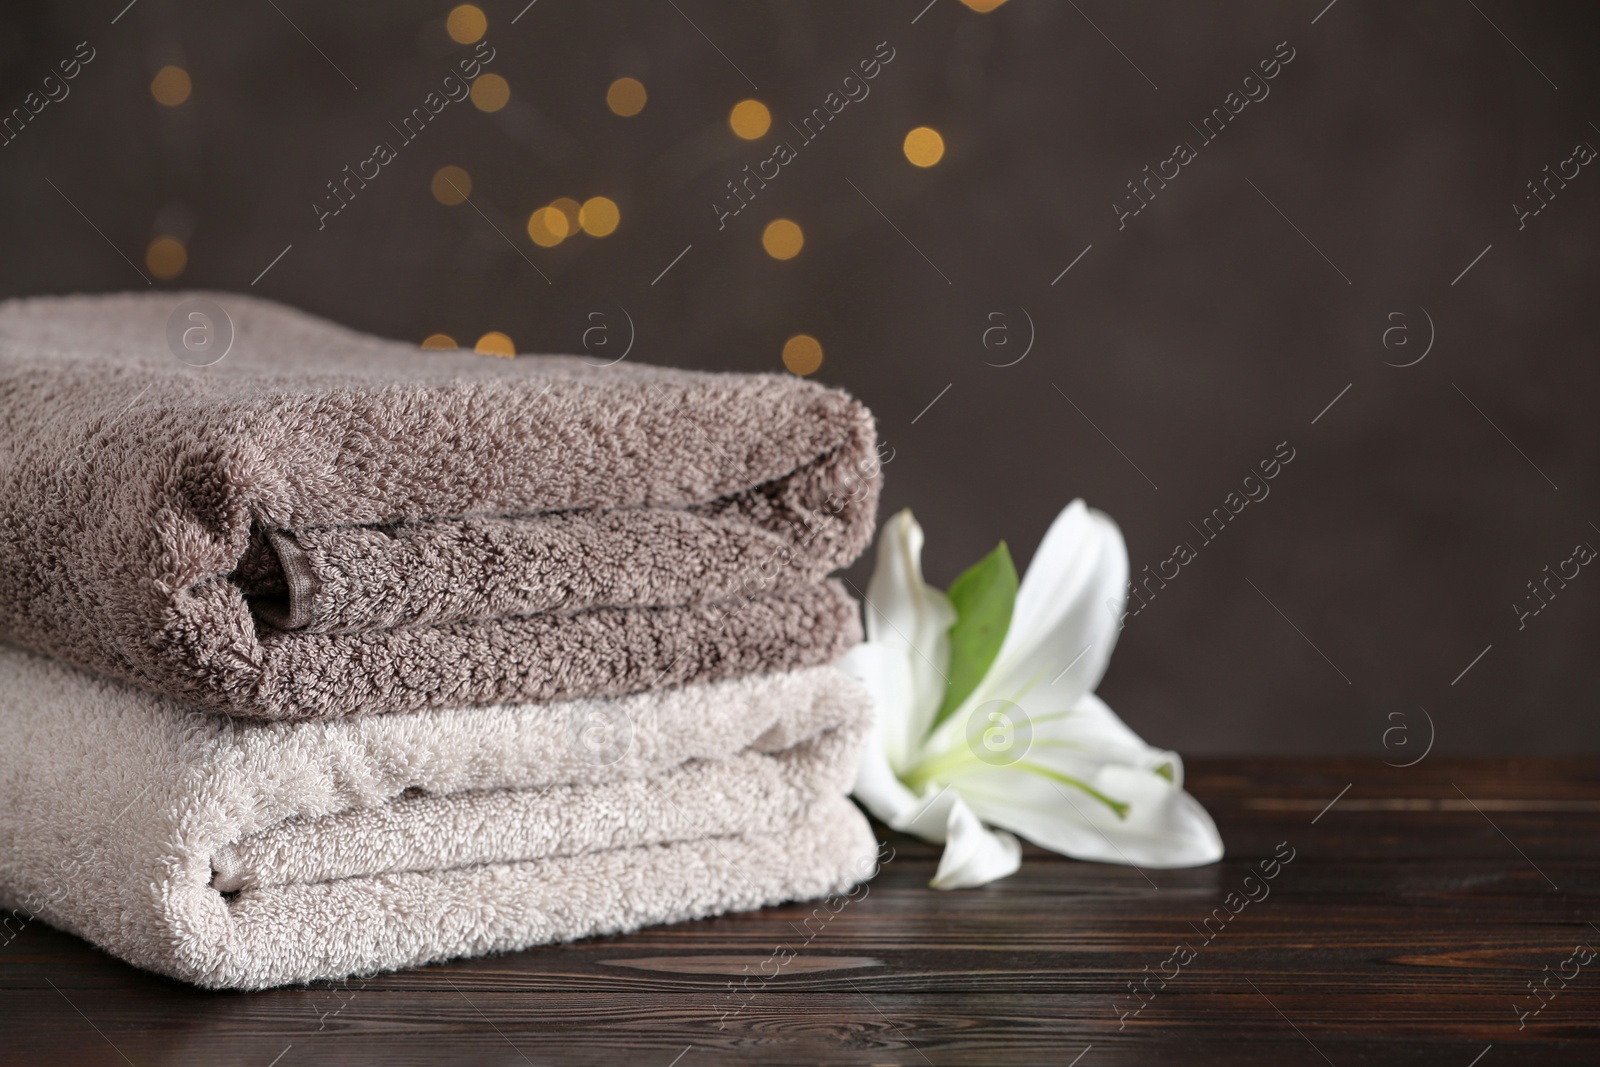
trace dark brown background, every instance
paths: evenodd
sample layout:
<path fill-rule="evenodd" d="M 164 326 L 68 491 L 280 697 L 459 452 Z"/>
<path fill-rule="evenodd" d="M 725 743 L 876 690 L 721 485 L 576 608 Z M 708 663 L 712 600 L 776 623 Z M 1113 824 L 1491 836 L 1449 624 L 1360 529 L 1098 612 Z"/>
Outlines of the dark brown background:
<path fill-rule="evenodd" d="M 819 379 L 851 388 L 875 409 L 892 448 L 884 512 L 911 505 L 929 533 L 928 576 L 941 585 L 1003 537 L 1023 564 L 1056 510 L 1080 495 L 1122 524 L 1136 569 L 1159 561 L 1282 440 L 1297 459 L 1126 628 L 1102 694 L 1150 741 L 1186 752 L 1352 753 L 1411 759 L 1435 723 L 1440 754 L 1594 751 L 1599 579 L 1586 570 L 1520 633 L 1510 604 L 1582 539 L 1600 545 L 1592 469 L 1597 449 L 1593 232 L 1600 215 L 1600 173 L 1586 169 L 1519 233 L 1511 202 L 1581 139 L 1598 146 L 1594 7 L 1506 3 L 1111 4 L 1016 0 L 985 16 L 949 0 L 870 3 L 539 2 L 483 2 L 512 105 L 493 115 L 453 104 L 321 233 L 310 205 L 345 164 L 354 164 L 468 52 L 443 33 L 447 3 L 175 2 L 97 3 L 8 4 L 0 18 L 0 105 L 9 110 L 84 39 L 98 56 L 13 144 L 0 148 L 0 295 L 145 288 L 132 267 L 156 232 L 188 232 L 189 268 L 171 287 L 252 291 L 397 339 L 505 330 L 523 351 L 579 351 L 591 311 L 635 322 L 633 359 L 708 368 L 777 371 L 784 338 L 805 330 L 827 349 Z M 771 148 L 732 137 L 724 120 L 732 103 L 752 94 L 772 107 L 776 130 L 810 110 L 883 40 L 897 58 L 749 208 L 719 233 L 711 204 L 724 182 Z M 1109 206 L 1146 164 L 1155 164 L 1284 40 L 1297 58 L 1122 232 Z M 622 206 L 618 233 L 539 250 L 524 235 L 527 213 L 556 197 L 603 194 Z M 781 214 L 805 227 L 806 249 L 786 264 L 762 254 L 760 228 Z M 478 211 L 435 203 L 428 180 L 445 163 L 468 169 Z M 174 110 L 155 105 L 147 85 L 169 61 L 192 72 L 194 97 Z M 942 131 L 948 154 L 928 171 L 907 164 L 900 139 L 919 123 Z M 646 83 L 650 104 L 631 120 L 606 111 L 606 85 L 625 73 Z M 1392 311 L 1406 314 L 1412 346 L 1384 349 Z M 1426 342 L 1425 307 L 1438 336 L 1426 360 L 1402 369 Z M 1012 345 L 985 348 L 985 330 L 1004 321 Z"/>

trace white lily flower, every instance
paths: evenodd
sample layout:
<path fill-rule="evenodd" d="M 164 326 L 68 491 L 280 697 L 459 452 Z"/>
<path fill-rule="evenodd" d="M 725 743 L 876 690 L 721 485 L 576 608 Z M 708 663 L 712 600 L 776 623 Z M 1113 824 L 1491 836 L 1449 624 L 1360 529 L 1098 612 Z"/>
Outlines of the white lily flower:
<path fill-rule="evenodd" d="M 880 534 L 876 569 L 867 591 L 866 641 L 847 654 L 840 665 L 863 682 L 875 702 L 876 722 L 858 772 L 854 796 L 890 827 L 946 846 L 933 888 L 974 888 L 1017 871 L 1022 849 L 1013 832 L 1045 848 L 1081 859 L 1159 868 L 1195 866 L 1220 860 L 1224 849 L 1214 823 L 1200 804 L 1183 790 L 1183 763 L 1176 753 L 1151 747 L 1130 730 L 1093 692 L 1105 671 L 1120 628 L 1129 568 L 1123 536 L 1110 518 L 1076 499 L 1052 524 L 1019 586 L 998 653 L 970 693 L 939 722 L 952 668 L 951 628 L 958 616 L 949 596 L 924 584 L 921 569 L 922 531 L 908 509 L 891 518 Z"/>

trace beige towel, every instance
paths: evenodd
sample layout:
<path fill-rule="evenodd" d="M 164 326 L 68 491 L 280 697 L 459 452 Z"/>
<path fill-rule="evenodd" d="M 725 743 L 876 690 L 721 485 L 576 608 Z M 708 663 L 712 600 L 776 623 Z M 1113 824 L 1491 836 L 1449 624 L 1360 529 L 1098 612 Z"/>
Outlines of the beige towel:
<path fill-rule="evenodd" d="M 873 873 L 874 842 L 865 820 L 846 797 L 869 716 L 867 696 L 829 666 L 609 699 L 446 710 L 291 724 L 217 718 L 11 646 L 0 648 L 0 901 L 14 910 L 8 932 L 37 918 L 78 934 L 131 963 L 207 987 L 255 988 L 352 975 L 601 934 L 840 892 Z"/>
<path fill-rule="evenodd" d="M 290 718 L 612 694 L 830 662 L 859 637 L 850 599 L 822 577 L 855 558 L 870 539 L 879 478 L 871 415 L 849 396 L 788 375 L 710 374 L 552 356 L 497 358 L 378 340 L 261 300 L 225 294 L 160 293 L 18 300 L 0 304 L 0 637 L 229 715 Z M 202 353 L 184 347 L 188 334 L 211 339 Z"/>

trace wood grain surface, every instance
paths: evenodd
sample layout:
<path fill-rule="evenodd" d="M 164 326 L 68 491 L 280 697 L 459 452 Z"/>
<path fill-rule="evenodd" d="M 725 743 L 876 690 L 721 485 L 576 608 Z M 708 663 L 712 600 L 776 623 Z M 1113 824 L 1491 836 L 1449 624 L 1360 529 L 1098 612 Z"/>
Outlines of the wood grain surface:
<path fill-rule="evenodd" d="M 1220 823 L 1230 858 L 1208 869 L 1159 871 L 1074 862 L 1030 848 L 1020 873 L 984 890 L 942 893 L 926 889 L 938 851 L 899 835 L 883 834 L 893 854 L 865 897 L 832 914 L 809 903 L 342 983 L 251 994 L 207 993 L 140 972 L 38 922 L 0 950 L 0 1063 L 124 1064 L 616 1064 L 662 1067 L 747 1063 L 947 1065 L 1299 1064 L 1496 1066 L 1600 1063 L 1600 760 L 1427 761 L 1396 769 L 1375 760 L 1193 760 L 1188 784 Z"/>

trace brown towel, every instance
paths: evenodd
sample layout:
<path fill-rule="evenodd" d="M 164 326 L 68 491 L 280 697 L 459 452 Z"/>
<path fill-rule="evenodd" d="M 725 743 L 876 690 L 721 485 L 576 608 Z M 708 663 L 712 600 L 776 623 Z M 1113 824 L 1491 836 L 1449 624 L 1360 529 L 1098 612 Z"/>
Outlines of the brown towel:
<path fill-rule="evenodd" d="M 871 414 L 845 394 L 788 376 L 707 374 L 621 363 L 596 368 L 575 357 L 493 358 L 378 340 L 255 298 L 211 293 L 227 321 L 189 320 L 186 293 L 17 300 L 0 305 L 0 636 L 218 711 L 258 718 L 310 718 L 438 706 L 605 695 L 829 662 L 858 638 L 851 600 L 822 576 L 853 559 L 869 540 L 879 482 Z M 175 338 L 201 327 L 219 344 L 231 325 L 231 349 L 205 368 Z"/>

